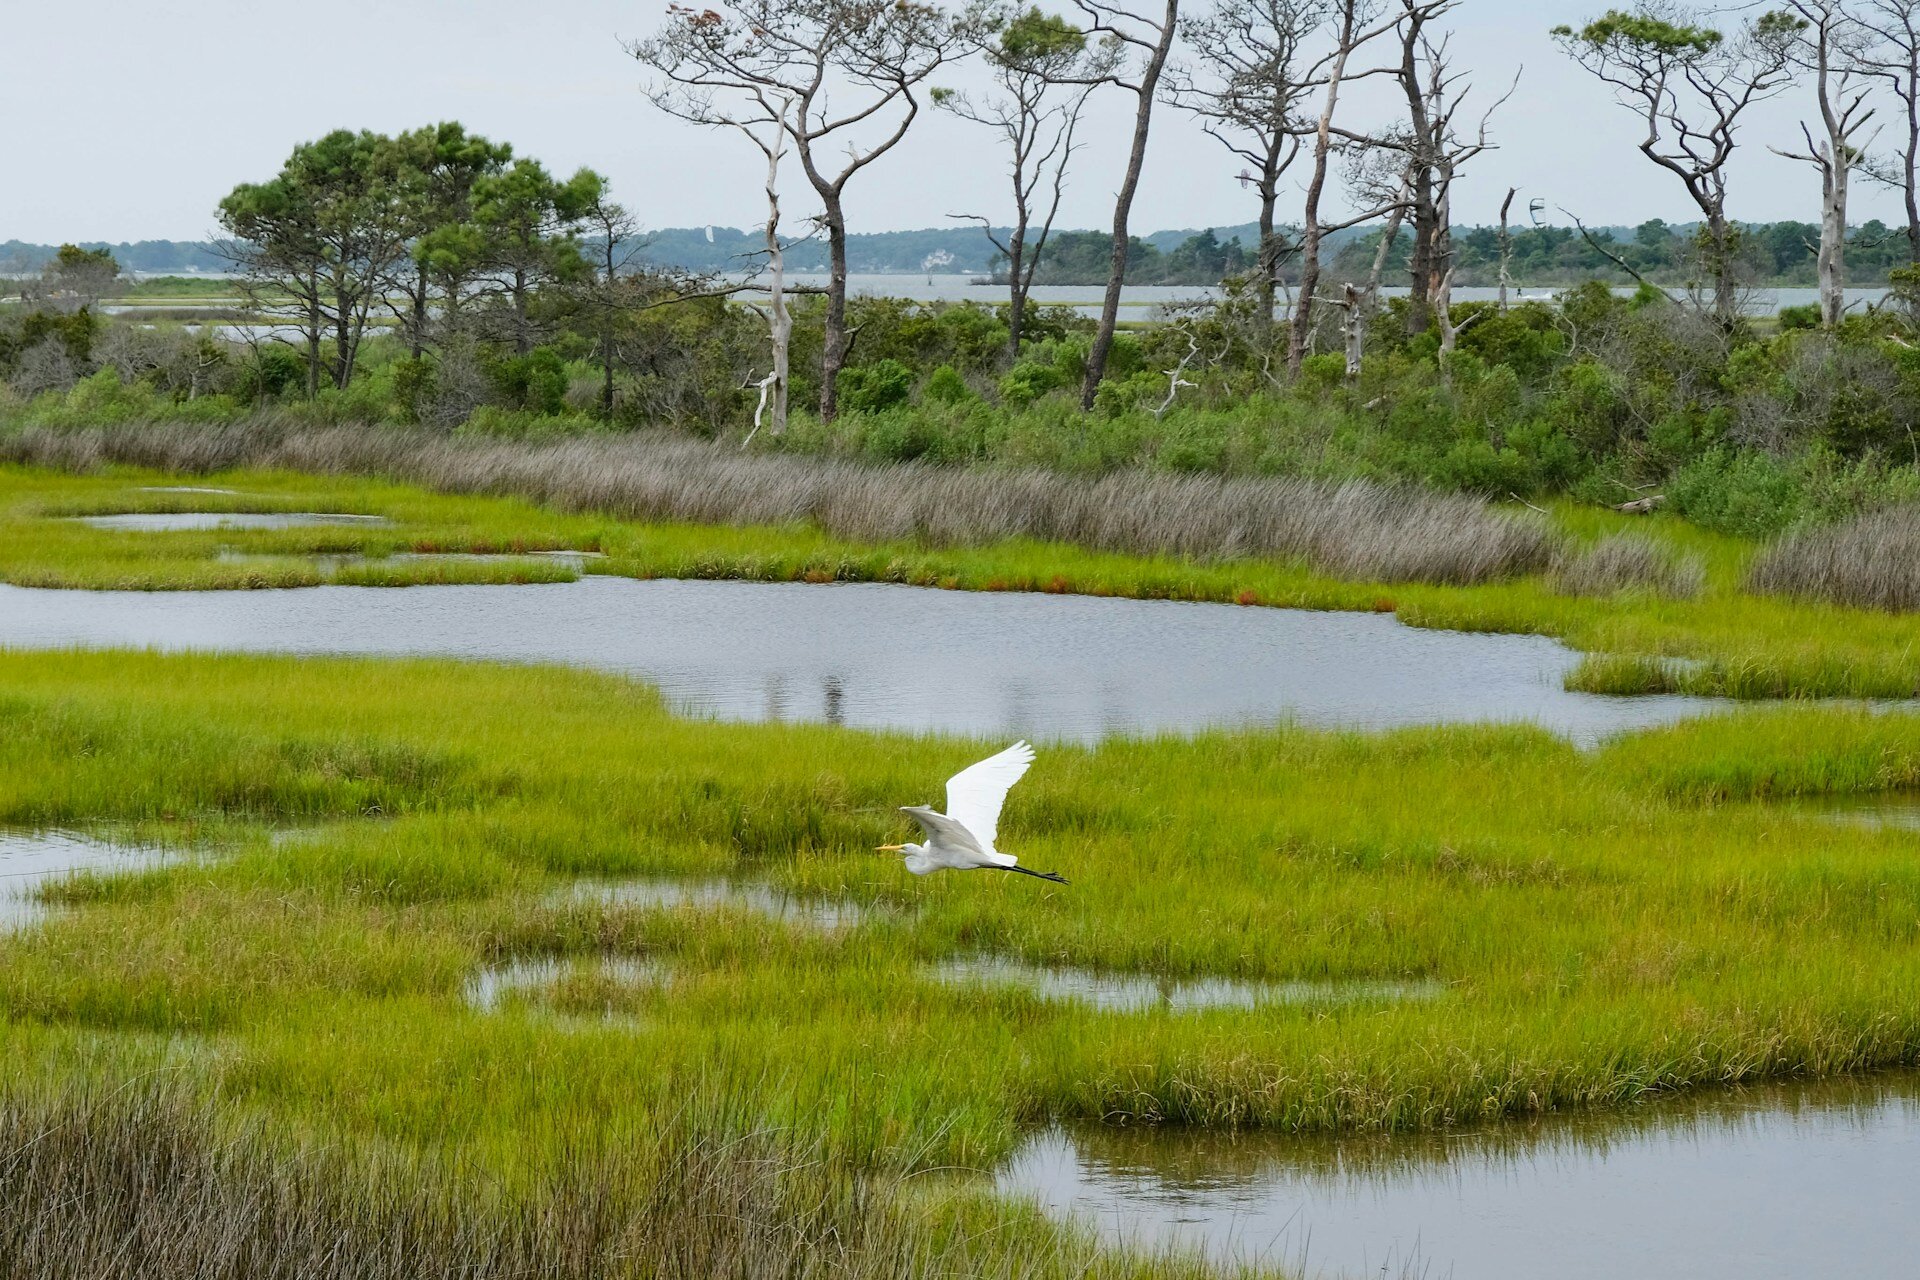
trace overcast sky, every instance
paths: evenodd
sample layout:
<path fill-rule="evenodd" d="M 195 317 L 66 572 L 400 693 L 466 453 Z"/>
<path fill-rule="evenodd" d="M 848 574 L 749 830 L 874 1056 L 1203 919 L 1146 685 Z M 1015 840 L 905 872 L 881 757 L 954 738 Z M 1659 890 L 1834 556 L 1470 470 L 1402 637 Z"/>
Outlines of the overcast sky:
<path fill-rule="evenodd" d="M 6 146 L 0 189 L 0 241 L 199 239 L 213 230 L 212 207 L 236 183 L 270 177 L 294 143 L 342 126 L 390 132 L 452 118 L 565 171 L 587 164 L 610 176 L 618 195 L 651 227 L 750 223 L 757 215 L 761 163 L 742 140 L 665 119 L 642 96 L 643 69 L 623 53 L 621 39 L 649 35 L 664 14 L 665 0 L 338 0 L 321 7 L 245 0 L 14 0 L 5 7 L 0 113 Z M 1474 162 L 1455 193 L 1457 221 L 1492 221 L 1508 185 L 1521 187 L 1517 210 L 1534 196 L 1597 224 L 1695 216 L 1676 180 L 1637 154 L 1632 118 L 1556 50 L 1546 31 L 1606 7 L 1572 0 L 1464 0 L 1453 22 L 1458 60 L 1475 72 L 1481 101 L 1495 96 L 1519 70 L 1519 87 L 1493 123 L 1498 150 Z M 1001 160 L 984 130 L 938 114 L 924 117 L 900 148 L 852 181 L 845 204 L 855 232 L 938 226 L 952 212 L 1006 213 Z M 1241 166 L 1176 109 L 1159 109 L 1133 223 L 1138 231 L 1250 222 L 1256 208 L 1232 177 Z M 1798 86 L 1751 117 L 1733 173 L 1731 211 L 1748 220 L 1815 219 L 1818 195 L 1813 171 L 1765 151 L 1795 140 L 1807 93 Z M 1098 99 L 1061 220 L 1067 226 L 1107 225 L 1130 122 L 1130 95 L 1111 91 Z M 1859 183 L 1853 220 L 1897 214 L 1888 192 Z M 796 171 L 791 210 L 805 213 Z"/>

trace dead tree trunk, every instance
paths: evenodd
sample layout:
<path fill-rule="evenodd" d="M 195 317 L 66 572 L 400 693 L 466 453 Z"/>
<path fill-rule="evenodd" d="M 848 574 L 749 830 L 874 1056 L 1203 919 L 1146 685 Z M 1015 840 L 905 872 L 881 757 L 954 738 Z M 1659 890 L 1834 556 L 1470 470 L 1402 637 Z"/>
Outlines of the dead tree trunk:
<path fill-rule="evenodd" d="M 1346 376 L 1349 382 L 1357 381 L 1361 371 L 1365 345 L 1372 316 L 1377 307 L 1379 289 L 1385 266 L 1404 219 L 1406 205 L 1398 204 L 1390 212 L 1368 274 L 1365 290 L 1359 289 L 1350 283 L 1344 286 L 1344 301 L 1345 319 L 1343 325 L 1346 355 Z"/>
<path fill-rule="evenodd" d="M 1098 329 L 1087 359 L 1081 398 L 1082 409 L 1092 409 L 1111 352 L 1128 255 L 1130 209 L 1139 183 L 1158 86 L 1177 31 L 1179 0 L 1166 0 L 1164 16 L 1158 26 L 1145 23 L 1154 33 L 1152 41 L 1111 26 L 1115 11 L 1091 0 L 1079 0 L 1083 10 L 1096 14 L 1096 29 L 1110 32 L 1147 51 L 1138 81 L 1128 86 L 1136 95 L 1137 106 L 1127 168 L 1115 204 L 1109 273 Z"/>

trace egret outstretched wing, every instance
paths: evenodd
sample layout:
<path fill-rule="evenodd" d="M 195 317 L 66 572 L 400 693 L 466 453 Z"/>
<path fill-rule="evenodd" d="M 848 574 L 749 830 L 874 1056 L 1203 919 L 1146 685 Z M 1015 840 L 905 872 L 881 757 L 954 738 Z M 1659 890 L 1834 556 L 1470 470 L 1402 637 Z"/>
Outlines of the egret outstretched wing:
<path fill-rule="evenodd" d="M 984 851 L 996 851 L 997 825 L 1008 790 L 1025 774 L 1035 758 L 1034 748 L 1024 740 L 1001 752 L 974 764 L 951 777 L 947 784 L 947 817 L 964 825 Z"/>
<path fill-rule="evenodd" d="M 952 816 L 939 813 L 928 806 L 907 806 L 901 810 L 916 821 L 927 834 L 926 854 L 935 865 L 957 869 L 977 867 L 1011 867 L 1018 861 L 1012 856 L 982 847 L 972 831 Z"/>
<path fill-rule="evenodd" d="M 939 813 L 928 806 L 905 806 L 901 811 L 914 819 L 924 829 L 931 846 L 943 845 L 965 853 L 984 854 L 984 850 L 968 828 L 950 816 Z"/>

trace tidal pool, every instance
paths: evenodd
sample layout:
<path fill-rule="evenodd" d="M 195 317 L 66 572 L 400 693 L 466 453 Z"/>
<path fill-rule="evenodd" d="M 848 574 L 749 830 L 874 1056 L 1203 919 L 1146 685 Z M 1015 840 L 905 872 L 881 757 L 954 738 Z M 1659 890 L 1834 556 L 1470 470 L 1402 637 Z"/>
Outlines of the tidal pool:
<path fill-rule="evenodd" d="M 801 897 L 766 884 L 718 879 L 688 880 L 657 878 L 583 879 L 570 883 L 552 896 L 557 902 L 586 901 L 664 909 L 731 907 L 784 922 L 800 923 L 827 931 L 858 925 L 869 912 L 856 903 L 830 899 Z"/>
<path fill-rule="evenodd" d="M 16 929 L 45 917 L 49 908 L 35 896 L 40 886 L 82 871 L 124 871 L 153 866 L 178 855 L 170 851 L 149 846 L 126 843 L 70 831 L 0 828 L 0 932 Z"/>
<path fill-rule="evenodd" d="M 1873 829 L 1888 829 L 1920 832 L 1920 797 L 1909 792 L 1827 797 L 1805 797 L 1788 802 L 1791 811 L 1813 818 L 1836 823 Z"/>
<path fill-rule="evenodd" d="M 186 513 L 127 513 L 73 517 L 76 521 L 97 529 L 127 532 L 200 531 L 211 530 L 269 530 L 332 525 L 383 525 L 390 522 L 383 516 L 336 513 L 289 512 L 277 513 L 230 513 L 190 512 Z"/>
<path fill-rule="evenodd" d="M 670 976 L 665 966 L 638 957 L 609 954 L 585 958 L 566 956 L 517 957 L 484 966 L 469 979 L 463 993 L 467 1005 L 482 1012 L 496 1012 L 512 993 L 538 993 L 551 991 L 570 977 L 581 977 L 625 987 L 657 986 Z"/>
<path fill-rule="evenodd" d="M 934 966 L 931 971 L 938 980 L 956 985 L 1011 986 L 1026 989 L 1042 999 L 1082 1003 L 1103 1011 L 1136 1012 L 1154 1009 L 1181 1012 L 1210 1008 L 1250 1008 L 1271 1004 L 1336 1004 L 1433 998 L 1441 989 L 1438 983 L 1395 980 L 1255 982 L 1209 979 L 1180 980 L 1061 967 L 1035 966 L 1001 958 L 985 957 L 953 960 Z"/>
<path fill-rule="evenodd" d="M 1246 1260 L 1298 1267 L 1305 1275 L 1325 1277 L 1435 1276 L 1479 1280 L 1619 1280 L 1623 1277 L 1699 1280 L 1913 1275 L 1920 1256 L 1920 1079 L 1909 1075 L 1829 1084 L 1747 1088 L 1605 1112 L 1418 1136 L 1327 1139 L 1093 1127 L 1051 1130 L 1031 1140 L 996 1177 L 1003 1193 L 1037 1199 L 1053 1214 L 1078 1216 L 1110 1239 L 1197 1246 L 1221 1261 Z"/>
<path fill-rule="evenodd" d="M 645 678 L 687 713 L 741 721 L 807 721 L 908 731 L 1080 740 L 1279 722 L 1366 729 L 1445 722 L 1533 722 L 1586 745 L 1610 734 L 1703 713 L 1714 701 L 1675 697 L 1606 697 L 1566 691 L 1561 683 L 1580 655 L 1548 637 L 1421 630 L 1388 615 L 1033 594 L 953 592 L 880 584 L 773 584 L 731 581 L 638 580 L 595 575 L 574 583 L 386 588 L 331 586 L 267 591 L 163 592 L 66 591 L 0 586 L 0 645 L 18 647 L 132 647 L 310 654 L 438 655 L 505 661 L 566 663 Z"/>

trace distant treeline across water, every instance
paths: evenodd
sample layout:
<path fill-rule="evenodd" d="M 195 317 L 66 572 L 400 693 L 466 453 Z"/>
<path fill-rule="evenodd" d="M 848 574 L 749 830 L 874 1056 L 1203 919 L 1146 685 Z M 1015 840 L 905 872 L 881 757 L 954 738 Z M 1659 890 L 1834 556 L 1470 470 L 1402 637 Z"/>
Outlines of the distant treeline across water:
<path fill-rule="evenodd" d="M 1634 227 L 1589 228 L 1590 239 L 1568 226 L 1527 226 L 1511 230 L 1511 277 L 1540 286 L 1595 278 L 1630 282 L 1621 262 L 1655 283 L 1681 286 L 1698 274 L 1692 253 L 1694 226 L 1653 219 Z M 1210 285 L 1253 266 L 1259 237 L 1255 224 L 1164 231 L 1132 238 L 1126 281 L 1139 285 Z M 1006 266 L 984 228 L 969 226 L 849 235 L 848 268 L 858 274 L 998 275 Z M 661 267 L 696 272 L 737 273 L 758 261 L 760 231 L 711 226 L 646 231 L 634 258 Z M 1745 225 L 1737 248 L 1747 281 L 1756 285 L 1812 285 L 1818 227 L 1789 221 Z M 142 275 L 221 272 L 231 266 L 211 242 L 146 240 L 137 242 L 84 242 L 81 248 L 109 250 L 125 271 Z M 1112 242 L 1107 231 L 1061 230 L 1048 237 L 1035 282 L 1044 285 L 1104 285 Z M 1885 284 L 1888 271 L 1910 260 L 1906 237 L 1875 219 L 1851 231 L 1847 256 L 1851 284 Z M 1456 285 L 1496 285 L 1502 244 L 1497 226 L 1455 227 Z M 1329 238 L 1340 274 L 1361 275 L 1372 262 L 1380 230 L 1343 232 Z M 55 253 L 58 246 L 0 241 L 0 275 L 36 273 Z M 828 247 L 818 238 L 793 244 L 786 252 L 789 271 L 826 272 Z M 1402 232 L 1389 258 L 1386 279 L 1404 276 L 1410 237 Z"/>

